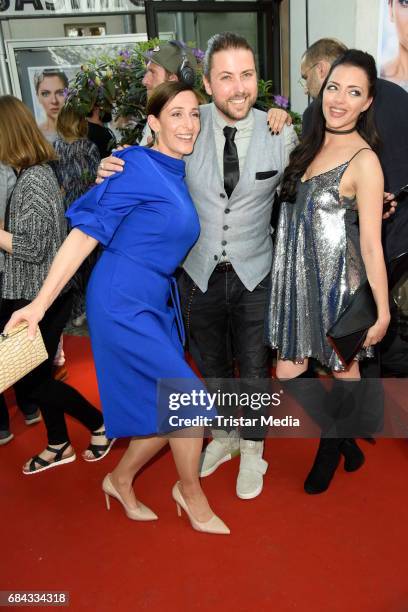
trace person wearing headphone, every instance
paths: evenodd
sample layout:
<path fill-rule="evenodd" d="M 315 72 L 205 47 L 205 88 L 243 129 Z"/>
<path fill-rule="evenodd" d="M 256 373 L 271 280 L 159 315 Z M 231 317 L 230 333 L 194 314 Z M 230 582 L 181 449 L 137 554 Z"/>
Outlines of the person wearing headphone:
<path fill-rule="evenodd" d="M 148 97 L 150 97 L 154 89 L 160 84 L 166 81 L 181 81 L 190 86 L 194 85 L 196 77 L 197 65 L 197 61 L 193 53 L 191 48 L 185 46 L 179 41 L 174 40 L 157 47 L 146 54 L 147 63 L 145 75 L 142 82 L 146 88 Z"/>
<path fill-rule="evenodd" d="M 196 80 L 197 62 L 191 48 L 185 46 L 180 42 L 175 40 L 156 47 L 151 51 L 146 54 L 147 65 L 145 74 L 142 82 L 147 91 L 147 98 L 149 99 L 155 89 L 161 84 L 168 81 L 179 81 L 189 86 L 194 86 Z M 142 147 L 148 144 L 151 132 L 147 122 L 141 140 L 139 143 Z"/>

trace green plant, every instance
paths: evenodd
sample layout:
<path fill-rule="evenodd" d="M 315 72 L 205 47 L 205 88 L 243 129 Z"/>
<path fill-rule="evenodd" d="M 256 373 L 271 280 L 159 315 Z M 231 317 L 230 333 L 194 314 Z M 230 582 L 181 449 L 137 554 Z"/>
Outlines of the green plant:
<path fill-rule="evenodd" d="M 282 108 L 288 112 L 291 116 L 295 130 L 300 136 L 302 121 L 301 115 L 290 110 L 289 100 L 284 96 L 273 94 L 272 89 L 272 81 L 260 79 L 258 82 L 258 96 L 256 104 L 258 108 L 266 111 L 272 108 Z"/>
<path fill-rule="evenodd" d="M 106 56 L 99 60 L 93 60 L 82 66 L 66 92 L 67 102 L 77 108 L 82 115 L 88 115 L 96 104 L 103 112 L 112 111 L 116 121 L 117 127 L 121 134 L 121 144 L 132 144 L 140 140 L 145 124 L 146 90 L 142 83 L 149 54 L 155 47 L 165 42 L 158 39 L 154 39 L 137 43 L 133 49 L 120 51 L 113 57 Z M 299 132 L 301 128 L 301 116 L 289 110 L 289 102 L 287 98 L 272 94 L 272 81 L 260 79 L 259 84 L 259 91 L 256 107 L 266 110 L 273 107 L 283 108 L 291 114 L 295 128 Z M 191 48 L 197 60 L 198 66 L 196 86 L 206 101 L 207 97 L 202 81 L 202 72 L 201 68 L 204 55 L 203 51 L 195 47 L 194 43 L 190 42 L 186 45 Z"/>

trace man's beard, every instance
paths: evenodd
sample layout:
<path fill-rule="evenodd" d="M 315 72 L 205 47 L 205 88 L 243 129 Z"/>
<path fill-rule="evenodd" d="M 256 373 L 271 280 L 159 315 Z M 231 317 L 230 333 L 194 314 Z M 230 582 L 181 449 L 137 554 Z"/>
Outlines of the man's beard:
<path fill-rule="evenodd" d="M 243 97 L 245 97 L 245 105 L 241 108 L 245 108 L 245 112 L 243 115 L 242 110 L 236 109 L 235 114 L 233 104 L 228 104 L 228 102 L 220 102 L 213 97 L 213 101 L 216 107 L 227 117 L 231 120 L 234 121 L 245 119 L 254 105 L 256 101 L 256 94 L 252 98 L 248 95 Z"/>

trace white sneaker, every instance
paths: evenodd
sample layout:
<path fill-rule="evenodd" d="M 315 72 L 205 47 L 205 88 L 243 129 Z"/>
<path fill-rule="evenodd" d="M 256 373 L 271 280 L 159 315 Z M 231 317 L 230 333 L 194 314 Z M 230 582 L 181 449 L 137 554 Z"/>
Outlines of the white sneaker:
<path fill-rule="evenodd" d="M 237 496 L 242 499 L 251 499 L 256 497 L 262 492 L 263 486 L 263 477 L 268 467 L 268 463 L 262 457 L 265 442 L 240 439 L 240 450 L 241 454 L 240 467 L 236 487 Z"/>
<path fill-rule="evenodd" d="M 235 457 L 239 455 L 240 451 L 240 447 L 238 433 L 236 430 L 232 430 L 229 434 L 224 430 L 212 430 L 213 439 L 207 446 L 201 455 L 200 466 L 200 476 L 205 477 L 211 475 L 219 466 Z"/>
<path fill-rule="evenodd" d="M 12 433 L 8 430 L 3 430 L 5 431 L 0 431 L 0 445 L 4 445 L 11 441 L 14 437 L 14 434 Z"/>
<path fill-rule="evenodd" d="M 43 420 L 39 409 L 37 407 L 37 410 L 30 414 L 24 414 L 25 424 L 28 426 L 35 424 Z"/>

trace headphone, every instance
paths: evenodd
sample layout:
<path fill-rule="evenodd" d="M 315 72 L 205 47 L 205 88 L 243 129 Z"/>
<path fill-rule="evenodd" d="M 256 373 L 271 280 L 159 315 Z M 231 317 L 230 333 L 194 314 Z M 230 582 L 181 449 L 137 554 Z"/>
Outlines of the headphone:
<path fill-rule="evenodd" d="M 177 71 L 177 76 L 179 80 L 183 83 L 188 86 L 193 87 L 195 83 L 196 77 L 194 69 L 190 66 L 189 61 L 185 47 L 178 41 L 172 40 L 170 43 L 178 48 L 181 54 L 181 63 Z"/>

